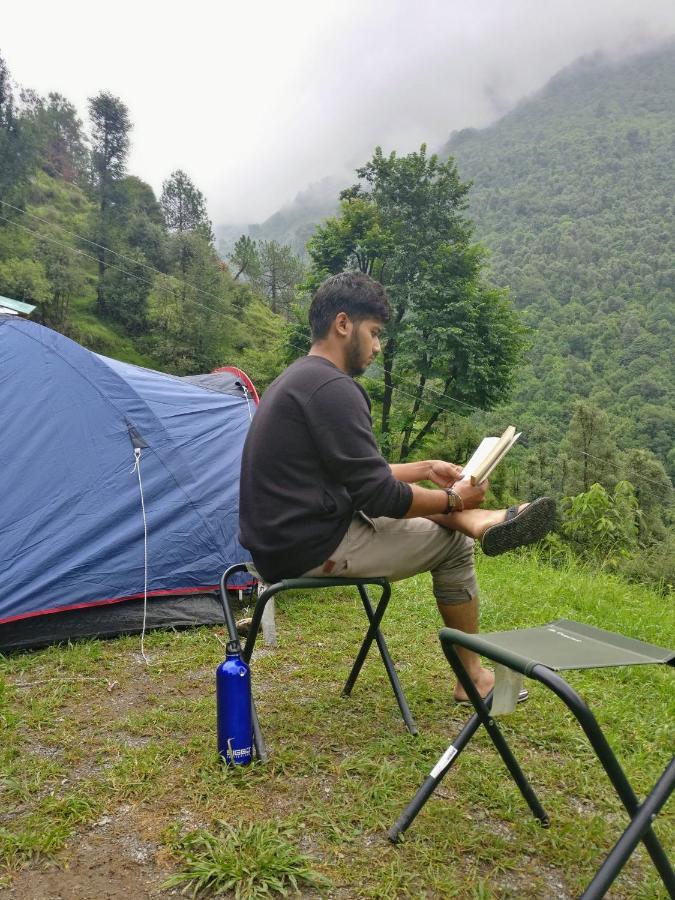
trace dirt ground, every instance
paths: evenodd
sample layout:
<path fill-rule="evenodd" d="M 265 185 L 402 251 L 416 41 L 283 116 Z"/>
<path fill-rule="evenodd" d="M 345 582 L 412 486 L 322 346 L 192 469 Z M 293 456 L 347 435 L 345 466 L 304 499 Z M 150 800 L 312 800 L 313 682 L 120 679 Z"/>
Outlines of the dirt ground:
<path fill-rule="evenodd" d="M 127 806 L 119 809 L 116 817 L 103 816 L 52 861 L 37 863 L 22 870 L 16 874 L 10 887 L 0 888 L 0 900 L 148 900 L 159 897 L 166 898 L 181 896 L 178 890 L 162 890 L 161 886 L 171 872 L 170 868 L 163 864 L 161 852 L 157 846 L 143 837 L 143 830 L 132 808 Z"/>

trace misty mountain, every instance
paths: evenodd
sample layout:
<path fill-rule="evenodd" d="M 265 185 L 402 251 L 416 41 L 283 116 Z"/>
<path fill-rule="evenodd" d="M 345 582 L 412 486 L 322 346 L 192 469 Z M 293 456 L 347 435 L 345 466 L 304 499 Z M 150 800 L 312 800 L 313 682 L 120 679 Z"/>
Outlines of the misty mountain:
<path fill-rule="evenodd" d="M 257 240 L 269 241 L 274 240 L 282 244 L 289 244 L 297 254 L 304 256 L 306 244 L 314 229 L 316 223 L 338 212 L 338 194 L 350 180 L 335 176 L 327 176 L 298 193 L 294 199 L 275 213 L 262 223 L 244 226 L 230 225 L 221 225 L 216 228 L 216 239 L 220 255 L 225 258 L 240 235 L 246 234 Z"/>
<path fill-rule="evenodd" d="M 455 132 L 438 154 L 455 156 L 461 178 L 473 181 L 468 212 L 475 224 L 475 236 L 491 250 L 491 279 L 511 288 L 513 300 L 531 331 L 532 347 L 510 407 L 498 411 L 498 421 L 513 420 L 526 429 L 544 428 L 552 440 L 562 439 L 575 399 L 582 398 L 612 412 L 620 445 L 648 447 L 675 470 L 674 375 L 673 371 L 675 263 L 675 42 L 617 62 L 600 58 L 584 59 L 560 72 L 545 87 L 488 128 Z M 316 223 L 336 211 L 338 193 L 350 180 L 325 179 L 250 232 L 257 237 L 291 243 L 298 252 Z"/>
<path fill-rule="evenodd" d="M 675 342 L 675 42 L 654 51 L 616 63 L 586 59 L 557 75 L 540 93 L 520 105 L 493 126 L 479 131 L 467 130 L 451 136 L 442 154 L 455 156 L 461 176 L 473 181 L 469 207 L 478 238 L 491 250 L 492 279 L 511 288 L 513 299 L 532 331 L 532 349 L 510 408 L 499 413 L 529 428 L 544 424 L 552 436 L 562 436 L 573 398 L 583 398 L 613 414 L 619 444 L 646 446 L 675 468 L 675 378 L 672 348 Z"/>

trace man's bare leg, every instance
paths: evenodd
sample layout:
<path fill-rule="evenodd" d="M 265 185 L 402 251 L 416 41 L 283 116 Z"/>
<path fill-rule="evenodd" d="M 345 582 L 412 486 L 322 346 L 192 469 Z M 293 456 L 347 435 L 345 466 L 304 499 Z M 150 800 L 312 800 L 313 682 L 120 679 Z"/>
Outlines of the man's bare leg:
<path fill-rule="evenodd" d="M 445 625 L 469 633 L 478 633 L 478 597 L 473 597 L 469 602 L 458 604 L 445 604 L 439 603 L 438 607 Z M 466 648 L 456 647 L 457 652 L 469 675 L 476 686 L 481 696 L 485 697 L 494 686 L 494 674 L 489 670 L 482 667 L 479 656 Z M 453 692 L 454 699 L 460 701 L 468 699 L 465 691 L 461 684 L 456 683 Z"/>
<path fill-rule="evenodd" d="M 461 512 L 430 516 L 428 518 L 449 529 L 458 531 L 478 540 L 488 528 L 503 521 L 507 510 L 486 510 L 478 508 Z M 478 597 L 473 597 L 470 602 L 461 604 L 437 604 L 445 626 L 471 633 L 478 633 Z M 485 697 L 494 686 L 494 673 L 482 667 L 479 656 L 466 648 L 456 647 L 457 653 L 482 697 Z M 461 701 L 469 699 L 461 684 L 456 683 L 453 692 L 455 700 Z M 521 504 L 520 509 L 524 508 L 528 504 Z"/>
<path fill-rule="evenodd" d="M 457 531 L 475 539 L 480 539 L 487 528 L 505 521 L 506 509 L 492 510 L 477 508 L 457 512 L 427 516 L 427 518 L 449 529 Z M 520 513 L 528 504 L 523 503 L 518 508 Z"/>

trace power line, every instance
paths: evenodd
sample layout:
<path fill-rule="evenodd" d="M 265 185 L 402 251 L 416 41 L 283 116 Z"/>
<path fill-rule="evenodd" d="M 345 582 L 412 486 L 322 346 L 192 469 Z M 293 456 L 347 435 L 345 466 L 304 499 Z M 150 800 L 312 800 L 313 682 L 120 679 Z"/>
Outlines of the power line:
<path fill-rule="evenodd" d="M 157 284 L 155 280 L 151 281 L 111 263 L 106 263 L 106 267 L 120 272 L 145 284 L 170 294 L 183 302 L 190 303 L 220 317 L 241 325 L 241 320 L 221 310 L 215 309 L 190 297 L 185 296 L 165 285 Z M 55 227 L 98 248 L 150 270 L 166 278 L 172 277 L 151 266 L 137 261 L 111 250 L 103 245 L 97 244 L 59 225 L 27 212 L 0 199 L 1 203 L 44 223 L 51 227 Z M 0 220 L 57 245 L 98 264 L 98 258 L 79 249 L 12 220 L 0 214 Z M 479 413 L 485 413 L 481 408 L 430 388 L 425 385 L 423 390 L 428 390 L 451 401 Z M 619 467 L 602 458 L 595 456 L 584 451 L 571 448 L 571 452 L 586 456 L 601 462 L 606 466 L 620 473 Z M 186 281 L 177 281 L 182 288 L 189 288 L 219 301 L 223 298 L 212 292 L 200 289 Z M 405 384 L 413 384 L 408 380 L 404 379 L 377 363 L 371 363 L 372 367 L 393 378 L 397 378 Z M 417 395 L 409 393 L 396 384 L 392 384 L 392 390 L 396 390 L 398 394 L 417 400 Z M 441 412 L 452 412 L 447 408 L 426 398 L 427 405 Z M 662 487 L 662 483 L 643 475 L 635 474 L 634 478 Z M 305 347 L 288 340 L 288 344 L 297 350 L 305 352 Z"/>
<path fill-rule="evenodd" d="M 166 276 L 166 273 L 151 265 L 132 258 L 113 250 L 106 246 L 91 240 L 77 233 L 66 228 L 62 225 L 50 221 L 13 205 L 4 200 L 0 199 L 0 204 L 6 206 L 35 220 L 57 229 L 86 243 L 121 259 L 129 262 L 136 266 L 140 266 L 148 270 L 157 274 Z M 210 296 L 217 297 L 217 295 L 193 285 L 188 284 L 187 282 L 181 281 L 180 283 L 190 287 L 195 291 Z M 5 219 L 13 224 L 18 224 L 11 220 Z M 106 263 L 107 266 L 111 268 L 111 264 Z M 93 258 L 98 262 L 98 257 Z M 132 273 L 126 273 L 136 277 Z M 39 232 L 32 232 L 38 235 Z M 69 247 L 71 245 L 63 245 Z M 69 248 L 74 250 L 77 248 Z"/>
<path fill-rule="evenodd" d="M 142 263 L 110 249 L 103 245 L 93 242 L 62 226 L 30 213 L 0 199 L 0 203 L 94 246 L 130 262 L 134 265 L 139 265 L 161 276 L 175 278 L 175 276 L 170 276 L 155 267 Z M 99 258 L 59 241 L 1 215 L 0 219 L 8 223 L 93 261 L 99 263 Z M 186 298 L 165 286 L 159 286 L 160 289 L 181 299 L 240 324 L 240 320 L 222 311 L 215 310 L 191 298 Z M 480 408 L 450 395 L 437 390 L 426 384 L 422 392 L 431 393 L 477 412 L 484 412 Z M 377 370 L 404 384 L 415 386 L 412 382 L 375 362 L 370 365 Z M 157 287 L 155 281 L 150 281 L 111 263 L 105 263 L 106 267 L 119 271 L 146 284 Z M 184 280 L 177 280 L 181 286 L 221 301 L 223 298 L 212 292 L 199 288 Z M 413 399 L 417 399 L 416 395 L 405 391 L 397 385 L 391 385 L 400 393 Z M 427 404 L 441 411 L 451 411 L 426 399 Z M 289 345 L 304 352 L 305 348 L 288 340 Z"/>
<path fill-rule="evenodd" d="M 0 203 L 20 213 L 56 229 L 75 238 L 115 256 L 121 259 L 126 260 L 134 265 L 138 265 L 160 275 L 166 276 L 166 273 L 151 265 L 141 262 L 111 249 L 106 246 L 90 240 L 76 232 L 72 231 L 57 223 L 52 222 L 37 215 L 0 199 Z M 435 389 L 428 384 L 424 386 L 423 391 L 451 401 L 474 411 L 483 412 L 480 408 L 451 396 L 444 392 Z M 414 386 L 414 383 L 374 362 L 374 367 L 383 373 L 399 379 L 402 383 Z M 199 288 L 185 281 L 179 281 L 181 285 L 192 288 L 196 292 L 219 299 L 219 297 L 211 292 Z M 297 349 L 305 349 L 297 345 L 290 344 Z M 415 399 L 416 395 L 405 394 Z M 132 277 L 138 277 L 133 274 L 126 272 Z M 111 264 L 105 264 L 111 267 L 116 268 Z M 12 220 L 4 219 L 13 223 Z M 68 247 L 71 245 L 62 245 Z M 35 234 L 40 234 L 34 231 Z"/>
<path fill-rule="evenodd" d="M 184 297 L 178 292 L 164 285 L 159 285 L 154 281 L 143 278 L 137 274 L 124 269 L 111 263 L 106 263 L 106 267 L 119 271 L 141 282 L 170 294 L 180 299 L 198 306 L 210 312 L 215 313 L 236 323 L 241 324 L 240 320 L 235 317 L 220 310 L 214 309 L 191 298 Z M 52 238 L 26 226 L 0 215 L 0 220 L 4 221 L 31 234 L 55 244 L 97 263 L 99 262 L 98 258 L 56 239 Z M 187 282 L 177 281 L 180 286 L 200 290 Z M 211 292 L 201 291 L 219 301 L 223 299 Z M 161 275 L 166 278 L 173 277 L 156 270 Z"/>

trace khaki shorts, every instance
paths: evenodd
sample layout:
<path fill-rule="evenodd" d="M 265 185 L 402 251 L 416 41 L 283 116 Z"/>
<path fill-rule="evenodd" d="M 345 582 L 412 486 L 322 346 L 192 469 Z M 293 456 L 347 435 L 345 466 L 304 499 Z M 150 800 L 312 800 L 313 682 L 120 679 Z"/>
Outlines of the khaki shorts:
<path fill-rule="evenodd" d="M 346 535 L 328 560 L 305 573 L 303 577 L 385 577 L 392 581 L 401 580 L 426 571 L 432 572 L 434 595 L 439 603 L 450 604 L 466 602 L 479 595 L 474 566 L 474 541 L 461 533 L 449 530 L 425 518 L 396 519 L 385 517 L 371 519 L 359 512 L 353 518 Z"/>

